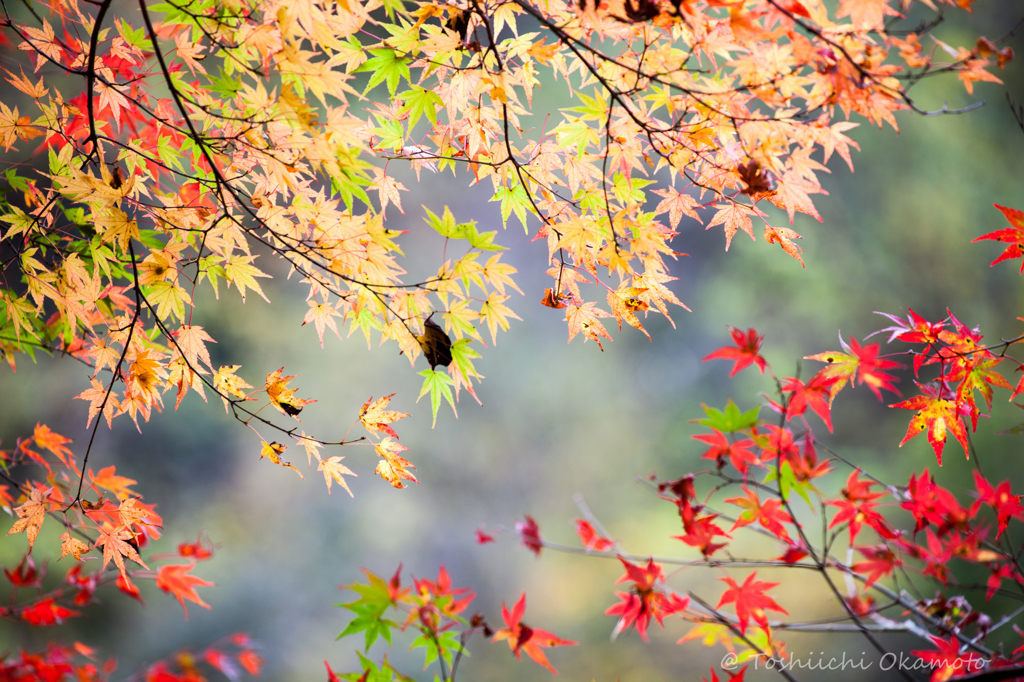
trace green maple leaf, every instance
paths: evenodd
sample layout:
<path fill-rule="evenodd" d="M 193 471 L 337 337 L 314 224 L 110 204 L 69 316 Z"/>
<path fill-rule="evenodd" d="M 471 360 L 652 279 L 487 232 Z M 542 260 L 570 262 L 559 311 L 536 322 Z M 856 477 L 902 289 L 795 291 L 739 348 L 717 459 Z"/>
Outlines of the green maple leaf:
<path fill-rule="evenodd" d="M 446 399 L 457 416 L 453 394 L 451 388 L 455 383 L 446 372 L 429 369 L 421 371 L 419 375 L 425 377 L 417 401 L 429 392 L 433 419 L 432 430 L 436 425 L 436 418 L 442 396 Z"/>
<path fill-rule="evenodd" d="M 434 92 L 418 86 L 413 86 L 412 90 L 404 91 L 400 97 L 405 101 L 399 112 L 409 112 L 408 129 L 411 131 L 420 117 L 424 114 L 433 126 L 437 123 L 437 106 L 444 107 L 443 100 Z"/>
<path fill-rule="evenodd" d="M 150 285 L 147 295 L 147 300 L 156 307 L 156 315 L 162 319 L 166 319 L 171 315 L 184 322 L 184 306 L 191 303 L 191 297 L 185 289 L 171 282 L 165 281 L 158 281 Z"/>
<path fill-rule="evenodd" d="M 526 220 L 526 211 L 532 211 L 532 205 L 525 189 L 521 184 L 517 184 L 512 187 L 499 187 L 491 201 L 500 201 L 503 227 L 507 227 L 507 221 L 513 211 L 520 220 L 526 232 L 529 232 Z"/>
<path fill-rule="evenodd" d="M 759 423 L 758 414 L 760 407 L 756 407 L 746 412 L 742 412 L 731 399 L 728 399 L 725 409 L 721 411 L 702 403 L 702 407 L 708 418 L 692 421 L 712 428 L 724 433 L 733 432 L 753 427 Z"/>
<path fill-rule="evenodd" d="M 369 49 L 369 53 L 375 55 L 353 72 L 370 72 L 371 76 L 367 86 L 364 91 L 364 95 L 382 82 L 386 81 L 390 95 L 393 97 L 396 93 L 400 78 L 404 77 L 408 82 L 411 78 L 408 60 L 398 55 L 393 49 L 387 48 Z"/>

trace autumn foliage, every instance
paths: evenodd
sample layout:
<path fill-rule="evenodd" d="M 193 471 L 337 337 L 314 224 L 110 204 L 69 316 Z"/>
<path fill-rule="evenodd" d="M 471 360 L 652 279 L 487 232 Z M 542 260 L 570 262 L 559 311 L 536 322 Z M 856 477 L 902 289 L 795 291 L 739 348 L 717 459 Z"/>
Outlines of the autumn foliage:
<path fill-rule="evenodd" d="M 319 339 L 346 331 L 397 351 L 418 370 L 434 422 L 443 402 L 452 407 L 482 379 L 473 362 L 518 318 L 509 300 L 520 288 L 497 235 L 441 206 L 423 206 L 412 220 L 435 235 L 444 255 L 426 278 L 411 277 L 395 215 L 407 216 L 396 168 L 411 169 L 421 183 L 450 172 L 494 202 L 495 223 L 519 225 L 543 246 L 547 280 L 526 290 L 566 322 L 568 339 L 609 343 L 625 324 L 651 338 L 644 321 L 686 308 L 671 282 L 681 220 L 723 230 L 725 250 L 740 231 L 804 263 L 793 225 L 796 212 L 818 218 L 819 176 L 834 155 L 853 168 L 851 130 L 862 122 L 897 129 L 897 112 L 932 114 L 917 105 L 911 88 L 926 77 L 954 74 L 969 94 L 1013 60 L 1008 34 L 953 47 L 931 32 L 947 14 L 986 10 L 980 0 L 735 0 L 410 0 L 176 0 L 118 5 L 112 0 L 48 0 L 4 7 L 0 27 L 6 88 L 0 106 L 5 180 L 0 206 L 0 353 L 13 371 L 23 359 L 58 353 L 89 368 L 89 387 L 76 395 L 90 438 L 76 443 L 41 424 L 0 452 L 0 503 L 13 517 L 6 542 L 24 542 L 21 562 L 4 570 L 11 589 L 0 618 L 34 628 L 57 628 L 111 594 L 142 600 L 136 583 L 148 580 L 183 606 L 208 608 L 202 562 L 214 557 L 214 545 L 202 535 L 170 556 L 149 551 L 164 529 L 156 507 L 113 467 L 89 466 L 97 429 L 131 421 L 138 430 L 172 402 L 211 399 L 247 429 L 261 465 L 323 474 L 327 494 L 361 472 L 400 489 L 417 481 L 388 395 L 343 408 L 361 434 L 308 434 L 297 425 L 313 398 L 285 368 L 216 364 L 198 306 L 201 292 L 265 298 L 266 260 L 281 259 L 307 297 L 302 322 Z M 778 602 L 759 569 L 813 574 L 834 596 L 836 616 L 885 653 L 884 633 L 912 633 L 927 643 L 915 656 L 931 665 L 931 680 L 1024 678 L 1024 648 L 1003 636 L 1013 618 L 994 621 L 960 594 L 913 598 L 893 582 L 910 570 L 946 589 L 962 565 L 986 572 L 985 599 L 1024 585 L 1012 527 L 1024 514 L 1012 484 L 975 473 L 970 495 L 937 486 L 926 468 L 903 483 L 884 481 L 821 446 L 814 428 L 831 430 L 840 391 L 861 386 L 911 412 L 905 442 L 924 432 L 940 467 L 949 435 L 976 462 L 971 437 L 999 388 L 1013 401 L 1024 389 L 1012 351 L 1024 336 L 993 342 L 952 314 L 931 321 L 910 310 L 877 333 L 807 357 L 816 369 L 810 376 L 778 374 L 761 353 L 766 338 L 754 329 L 731 329 L 732 341 L 704 359 L 731 361 L 729 377 L 753 366 L 765 378 L 766 401 L 706 408 L 698 440 L 709 468 L 648 485 L 679 520 L 678 547 L 694 557 L 659 561 L 609 536 L 589 510 L 575 521 L 580 547 L 554 545 L 529 514 L 508 533 L 535 555 L 558 549 L 617 560 L 626 572 L 607 596 L 615 636 L 634 631 L 644 640 L 670 616 L 694 623 L 688 636 L 750 657 L 785 657 L 780 632 L 815 628 Z M 455 680 L 469 643 L 479 635 L 556 672 L 546 650 L 578 644 L 541 628 L 526 616 L 526 598 L 471 615 L 472 591 L 454 587 L 443 565 L 435 580 L 373 574 L 344 587 L 357 596 L 340 605 L 351 617 L 340 636 L 363 635 L 358 671 L 327 671 L 329 680 L 410 680 L 372 646 L 405 634 L 442 681 Z M 56 641 L 43 650 L 0 653 L 0 680 L 108 680 L 117 663 L 81 643 Z M 180 652 L 140 672 L 147 682 L 199 682 L 210 668 L 232 679 L 260 672 L 262 661 L 248 635 L 236 633 L 197 652 Z M 997 205 L 1010 225 L 977 238 L 1008 244 L 993 263 L 1024 257 L 1024 212 Z M 718 597 L 675 587 L 668 564 L 722 569 Z M 575 106 L 544 112 L 540 87 L 565 89 Z M 773 556 L 745 556 L 746 533 L 771 539 Z M 61 526 L 60 546 L 40 546 L 43 526 Z M 828 477 L 846 481 L 838 495 L 826 495 Z M 53 554 L 49 578 L 36 558 Z M 330 454 L 359 443 L 354 456 Z M 481 527 L 481 545 L 496 539 Z"/>

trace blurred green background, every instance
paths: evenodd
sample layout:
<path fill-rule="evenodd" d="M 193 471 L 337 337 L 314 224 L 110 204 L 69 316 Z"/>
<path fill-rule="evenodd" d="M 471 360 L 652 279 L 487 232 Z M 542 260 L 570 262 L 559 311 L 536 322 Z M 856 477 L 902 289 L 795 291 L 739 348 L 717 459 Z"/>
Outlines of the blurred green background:
<path fill-rule="evenodd" d="M 613 561 L 545 552 L 538 560 L 508 536 L 483 547 L 474 543 L 477 526 L 510 528 L 527 512 L 538 520 L 545 539 L 575 544 L 576 493 L 632 552 L 694 556 L 670 535 L 680 533 L 676 512 L 634 479 L 653 472 L 668 479 L 698 468 L 702 445 L 691 440 L 702 402 L 721 407 L 729 396 L 749 410 L 771 384 L 751 369 L 729 381 L 727 362 L 700 363 L 703 356 L 728 342 L 727 324 L 765 333 L 765 354 L 780 374 L 790 375 L 802 356 L 838 348 L 837 332 L 860 339 L 888 323 L 872 312 L 912 309 L 934 320 L 950 311 L 994 340 L 1024 332 L 1021 278 L 1013 263 L 989 269 L 999 246 L 969 241 L 1006 223 L 992 203 L 1024 207 L 1024 138 L 1004 100 L 1004 91 L 1024 100 L 1024 79 L 1017 61 L 1000 73 L 1006 85 L 980 84 L 975 94 L 989 103 L 966 116 L 899 116 L 900 134 L 863 125 L 851 133 L 863 150 L 854 154 L 855 174 L 835 157 L 822 184 L 831 196 L 815 199 L 825 223 L 798 216 L 806 270 L 776 247 L 738 235 L 726 254 L 722 232 L 684 219 L 674 248 L 691 254 L 674 265 L 675 292 L 693 311 L 673 311 L 676 328 L 653 316 L 646 321 L 654 341 L 628 328 L 601 352 L 594 343 L 567 342 L 561 313 L 538 305 L 546 286 L 545 246 L 530 241 L 515 224 L 498 237 L 526 295 L 509 301 L 521 318 L 476 365 L 487 379 L 477 388 L 482 407 L 463 394 L 457 420 L 444 405 L 433 431 L 427 402 L 416 403 L 420 379 L 393 347 L 367 349 L 360 335 L 340 341 L 328 333 L 321 351 L 314 330 L 299 328 L 306 309 L 301 288 L 268 256 L 257 263 L 276 277 L 263 283 L 272 306 L 251 295 L 244 306 L 234 293 L 201 299 L 202 323 L 215 338 L 214 363 L 239 364 L 250 383 L 283 365 L 303 396 L 319 399 L 302 413 L 304 430 L 328 438 L 342 436 L 367 398 L 397 392 L 391 407 L 413 414 L 396 426 L 421 483 L 399 492 L 374 476 L 372 450 L 355 446 L 341 453 L 360 477 L 351 481 L 355 499 L 336 489 L 329 497 L 317 473 L 289 451 L 306 478 L 259 460 L 259 443 L 253 434 L 194 396 L 136 430 L 124 417 L 99 432 L 92 468 L 116 464 L 165 518 L 164 550 L 206 531 L 219 551 L 195 572 L 219 586 L 200 589 L 212 611 L 193 606 L 187 623 L 176 600 L 143 582 L 146 607 L 109 592 L 91 616 L 40 634 L 0 625 L 0 650 L 71 636 L 118 656 L 124 675 L 183 646 L 201 646 L 231 631 L 246 630 L 263 645 L 267 680 L 324 679 L 323 659 L 340 671 L 355 669 L 354 640 L 335 642 L 348 617 L 331 604 L 351 598 L 336 587 L 360 579 L 360 566 L 387 576 L 401 563 L 416 576 L 433 578 L 444 563 L 457 585 L 472 585 L 478 596 L 472 608 L 500 623 L 500 603 L 528 593 L 527 622 L 581 642 L 579 647 L 554 650 L 549 657 L 566 679 L 648 682 L 697 678 L 721 658 L 722 650 L 675 642 L 690 626 L 673 619 L 644 646 L 633 632 L 609 642 L 615 619 L 604 616 L 622 569 Z M 87 387 L 89 371 L 69 360 L 42 358 L 35 365 L 21 358 L 16 375 L 0 368 L 0 435 L 9 444 L 41 421 L 84 446 L 87 404 L 70 398 Z M 896 413 L 859 388 L 837 398 L 833 435 L 817 430 L 823 442 L 874 473 L 896 482 L 936 461 L 923 436 L 897 449 L 911 412 Z M 421 184 L 406 172 L 405 218 L 389 209 L 389 228 L 410 230 L 403 245 L 417 268 L 436 269 L 444 246 L 421 219 L 420 203 L 493 229 L 500 217 L 485 188 L 466 188 L 468 177 L 424 173 Z M 1020 437 L 993 435 L 1024 418 L 1003 396 L 975 439 L 991 479 L 1023 484 Z M 461 672 L 466 679 L 543 680 L 550 675 L 532 662 L 515 663 L 506 647 L 476 641 Z M 970 44 L 973 35 L 1000 36 L 1017 20 L 1015 3 L 977 2 L 974 14 L 937 32 L 948 44 Z M 784 581 L 774 594 L 792 614 L 824 614 L 836 609 L 790 575 L 764 570 L 761 578 Z M 924 82 L 913 93 L 928 110 L 972 102 L 953 78 Z M 719 572 L 692 569 L 672 576 L 672 586 L 717 597 Z M 973 468 L 951 442 L 938 480 L 960 490 Z M 865 651 L 858 639 L 789 637 L 790 650 Z M 535 98 L 536 115 L 563 104 L 560 87 L 547 81 Z M 21 539 L 0 544 L 0 561 L 14 565 L 24 546 Z M 390 656 L 414 674 L 419 667 L 400 642 Z M 836 679 L 870 679 L 863 674 L 835 674 Z M 846 472 L 825 484 L 840 488 Z M 39 542 L 54 541 L 52 526 Z"/>

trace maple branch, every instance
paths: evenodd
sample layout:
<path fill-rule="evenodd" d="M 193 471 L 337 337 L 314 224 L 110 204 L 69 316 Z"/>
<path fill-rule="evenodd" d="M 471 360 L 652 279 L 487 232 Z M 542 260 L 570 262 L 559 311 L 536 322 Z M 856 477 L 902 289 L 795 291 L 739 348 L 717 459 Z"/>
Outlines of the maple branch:
<path fill-rule="evenodd" d="M 98 163 L 103 164 L 104 160 L 99 152 L 97 140 L 96 121 L 94 107 L 94 88 L 96 76 L 95 69 L 96 53 L 103 22 L 113 0 L 102 0 L 98 10 L 90 40 L 86 74 L 86 97 L 87 113 L 90 133 L 85 143 L 92 142 L 92 149 L 89 154 L 96 154 L 98 158 Z"/>
<path fill-rule="evenodd" d="M 1008 91 L 1006 93 L 1006 99 L 1012 114 L 1022 131 L 1024 133 L 1024 104 L 1017 104 L 1012 100 Z"/>
<path fill-rule="evenodd" d="M 910 108 L 920 115 L 931 117 L 932 116 L 947 115 L 957 115 L 967 113 L 975 110 L 985 105 L 985 100 L 980 100 L 970 105 L 959 109 L 948 109 L 947 103 L 943 103 L 942 107 L 938 110 L 931 111 L 923 110 L 908 102 Z"/>
<path fill-rule="evenodd" d="M 128 326 L 128 330 L 118 362 L 112 369 L 112 375 L 104 397 L 96 414 L 96 421 L 92 429 L 86 451 L 83 457 L 82 469 L 75 498 L 64 510 L 65 513 L 77 503 L 81 506 L 81 493 L 87 469 L 87 465 L 97 431 L 113 389 L 115 383 L 119 375 L 123 378 L 122 366 L 131 343 L 139 316 L 141 312 L 141 302 L 143 295 L 139 283 L 136 259 L 133 244 L 129 238 L 128 248 L 131 261 L 133 277 L 133 287 L 135 295 L 135 305 L 132 319 Z"/>

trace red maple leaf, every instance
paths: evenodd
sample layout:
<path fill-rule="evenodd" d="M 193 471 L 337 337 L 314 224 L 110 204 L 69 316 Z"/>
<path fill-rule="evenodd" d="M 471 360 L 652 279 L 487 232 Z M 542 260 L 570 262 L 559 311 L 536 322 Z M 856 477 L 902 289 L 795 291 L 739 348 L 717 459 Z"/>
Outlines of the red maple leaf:
<path fill-rule="evenodd" d="M 930 358 L 930 352 L 944 328 L 946 320 L 935 323 L 929 322 L 909 308 L 906 321 L 898 317 L 887 313 L 876 313 L 887 317 L 895 323 L 894 325 L 880 330 L 870 335 L 887 332 L 891 332 L 888 342 L 898 340 L 908 343 L 915 343 L 926 344 L 922 350 L 915 350 L 913 364 L 915 376 L 917 376 L 920 367 L 931 362 L 935 362 L 935 358 Z"/>
<path fill-rule="evenodd" d="M 476 595 L 468 588 L 452 588 L 452 583 L 450 575 L 443 564 L 439 568 L 438 576 L 435 581 L 413 578 L 417 598 L 425 604 L 419 609 L 424 610 L 431 609 L 449 617 L 453 617 L 465 610 Z M 420 616 L 416 607 L 410 611 L 409 622 Z"/>
<path fill-rule="evenodd" d="M 1024 212 L 995 204 L 993 205 L 1002 212 L 1012 226 L 994 231 L 974 239 L 971 243 L 986 240 L 993 240 L 1011 244 L 989 265 L 993 266 L 1002 261 L 1024 257 Z M 1022 263 L 1021 273 L 1024 274 L 1024 263 Z"/>
<path fill-rule="evenodd" d="M 832 528 L 843 523 L 849 523 L 850 546 L 854 544 L 857 534 L 865 523 L 884 538 L 893 539 L 898 535 L 880 513 L 875 510 L 875 501 L 886 493 L 870 493 L 870 488 L 877 484 L 871 481 L 859 481 L 859 470 L 854 470 L 849 477 L 846 486 L 842 490 L 843 499 L 826 501 L 825 505 L 834 506 L 839 509 L 828 528 Z"/>
<path fill-rule="evenodd" d="M 686 544 L 700 549 L 704 557 L 710 557 L 718 550 L 725 547 L 727 543 L 715 543 L 713 539 L 720 536 L 730 539 L 732 538 L 719 526 L 714 521 L 718 514 L 709 514 L 702 517 L 696 517 L 688 521 L 684 520 L 685 535 L 673 537 L 682 541 Z"/>
<path fill-rule="evenodd" d="M 744 682 L 744 679 L 747 666 L 745 666 L 738 671 L 734 673 L 728 670 L 725 671 L 729 676 L 727 680 L 721 680 L 712 668 L 710 681 L 706 678 L 701 678 L 702 682 Z"/>
<path fill-rule="evenodd" d="M 867 574 L 864 584 L 866 589 L 883 577 L 890 575 L 896 567 L 902 565 L 902 561 L 898 558 L 890 548 L 884 545 L 873 547 L 857 547 L 857 550 L 868 560 L 854 564 L 850 567 L 855 573 Z"/>
<path fill-rule="evenodd" d="M 577 533 L 582 543 L 586 549 L 598 551 L 606 551 L 610 549 L 614 546 L 613 542 L 601 536 L 596 530 L 591 523 L 583 519 L 576 519 L 575 524 Z"/>
<path fill-rule="evenodd" d="M 939 528 L 941 533 L 947 529 L 963 527 L 969 517 L 954 495 L 948 490 L 934 483 L 927 468 L 919 475 L 911 474 L 906 492 L 909 499 L 901 504 L 902 508 L 911 511 L 916 521 L 914 532 L 918 532 L 930 524 Z M 971 516 L 976 511 L 972 509 Z"/>
<path fill-rule="evenodd" d="M 755 580 L 756 570 L 748 575 L 742 585 L 737 584 L 733 578 L 729 577 L 721 578 L 729 587 L 721 597 L 716 608 L 732 603 L 739 623 L 741 632 L 745 634 L 751 618 L 763 629 L 767 630 L 769 626 L 765 610 L 772 610 L 789 616 L 787 611 L 777 604 L 773 598 L 764 593 L 775 587 L 780 583 L 760 581 Z"/>
<path fill-rule="evenodd" d="M 531 515 L 524 515 L 525 521 L 516 523 L 515 528 L 521 537 L 522 544 L 539 556 L 544 545 L 539 533 L 539 526 Z"/>
<path fill-rule="evenodd" d="M 522 622 L 526 606 L 525 593 L 523 593 L 510 612 L 503 601 L 502 608 L 502 616 L 507 627 L 501 629 L 494 633 L 493 641 L 507 640 L 511 649 L 517 658 L 524 652 L 535 662 L 549 670 L 552 674 L 557 674 L 557 670 L 551 665 L 541 648 L 578 645 L 578 642 L 562 639 L 547 631 L 531 627 Z"/>
<path fill-rule="evenodd" d="M 1024 507 L 1021 503 L 1021 496 L 1012 494 L 1009 480 L 1001 482 L 998 487 L 994 487 L 976 470 L 974 476 L 979 499 L 972 507 L 972 517 L 982 503 L 990 505 L 996 514 L 998 526 L 997 539 L 1006 528 L 1011 518 L 1024 519 Z"/>
<path fill-rule="evenodd" d="M 214 553 L 214 548 L 204 536 L 201 532 L 194 543 L 180 543 L 178 546 L 178 555 L 184 558 L 190 558 L 197 561 L 201 561 L 211 558 Z"/>
<path fill-rule="evenodd" d="M 67 618 L 81 615 L 80 612 L 66 608 L 57 604 L 52 596 L 37 602 L 21 611 L 21 618 L 31 625 L 38 627 L 54 626 L 61 623 Z"/>
<path fill-rule="evenodd" d="M 746 439 L 730 442 L 725 434 L 717 430 L 710 434 L 701 434 L 693 435 L 692 438 L 703 442 L 711 446 L 702 456 L 703 459 L 716 460 L 719 467 L 724 466 L 726 456 L 734 467 L 746 478 L 748 470 L 751 465 L 764 466 L 755 452 L 751 448 L 757 446 L 752 439 Z"/>
<path fill-rule="evenodd" d="M 955 635 L 951 635 L 948 641 L 934 635 L 928 636 L 934 645 L 938 647 L 938 651 L 924 650 L 915 650 L 911 653 L 926 662 L 933 671 L 930 678 L 931 682 L 943 682 L 958 674 L 978 672 L 986 666 L 987 660 L 972 652 L 965 652 L 961 654 L 961 644 Z"/>
<path fill-rule="evenodd" d="M 18 565 L 12 570 L 4 568 L 4 573 L 14 587 L 19 588 L 41 587 L 43 577 L 45 576 L 45 564 L 43 572 L 38 570 L 35 563 L 30 554 L 26 553 L 22 558 Z"/>
<path fill-rule="evenodd" d="M 806 384 L 796 377 L 788 377 L 783 384 L 782 391 L 790 394 L 787 410 L 787 417 L 791 418 L 804 414 L 808 408 L 814 411 L 823 421 L 831 433 L 833 429 L 830 413 L 831 399 L 831 388 L 841 378 L 824 374 L 822 370 L 813 376 Z"/>
<path fill-rule="evenodd" d="M 684 610 L 689 604 L 689 598 L 680 596 L 663 588 L 665 577 L 661 567 L 650 559 L 646 567 L 637 566 L 618 555 L 627 572 L 616 583 L 633 582 L 629 592 L 616 592 L 621 601 L 608 608 L 604 615 L 616 615 L 620 617 L 615 629 L 616 634 L 630 627 L 635 627 L 643 640 L 647 641 L 647 630 L 652 617 L 663 627 L 663 617 Z"/>
<path fill-rule="evenodd" d="M 735 362 L 729 376 L 732 376 L 751 364 L 756 364 L 763 375 L 767 365 L 766 361 L 759 353 L 764 336 L 758 335 L 756 329 L 751 328 L 744 332 L 736 328 L 729 327 L 734 342 L 737 347 L 722 347 L 703 358 L 702 363 L 712 359 L 719 359 L 730 360 Z"/>

